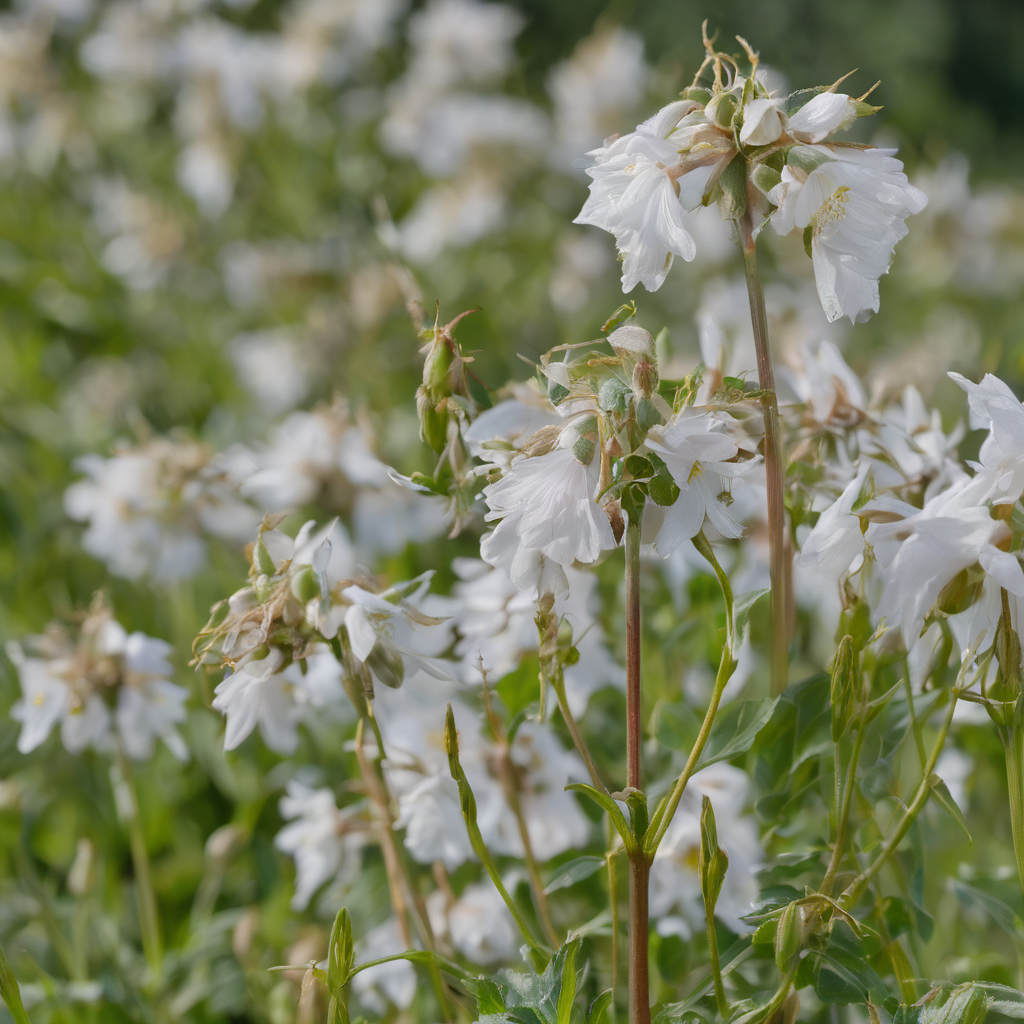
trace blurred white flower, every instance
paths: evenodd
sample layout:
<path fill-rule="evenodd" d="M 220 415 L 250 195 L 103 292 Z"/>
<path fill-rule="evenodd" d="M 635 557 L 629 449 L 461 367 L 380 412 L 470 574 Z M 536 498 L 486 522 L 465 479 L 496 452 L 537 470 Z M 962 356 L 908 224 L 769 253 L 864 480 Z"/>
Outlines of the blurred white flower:
<path fill-rule="evenodd" d="M 200 532 L 238 541 L 253 535 L 260 518 L 254 509 L 237 496 L 235 479 L 226 464 L 200 443 L 157 438 L 137 446 L 121 448 L 109 460 L 97 455 L 81 456 L 74 465 L 89 477 L 70 486 L 65 493 L 65 508 L 70 518 L 89 523 L 81 543 L 87 552 L 105 561 L 113 574 L 135 579 L 147 576 L 155 583 L 167 584 L 196 574 L 205 562 L 206 546 Z"/>
<path fill-rule="evenodd" d="M 356 974 L 352 981 L 352 989 L 363 1007 L 382 1016 L 387 1012 L 389 1004 L 400 1010 L 406 1010 L 411 1006 L 417 990 L 417 976 L 412 964 L 404 960 L 398 960 L 368 968 Z M 356 964 L 379 959 L 406 951 L 408 946 L 403 942 L 396 919 L 392 918 L 372 929 L 356 947 Z"/>
<path fill-rule="evenodd" d="M 257 400 L 261 408 L 269 414 L 279 414 L 292 408 L 308 394 L 310 383 L 310 360 L 300 337 L 290 330 L 280 328 L 240 333 L 231 338 L 227 345 L 241 383 Z"/>
<path fill-rule="evenodd" d="M 170 682 L 173 671 L 168 659 L 172 651 L 170 644 L 139 632 L 128 634 L 101 602 L 96 604 L 75 635 L 59 625 L 52 625 L 46 633 L 7 644 L 7 654 L 17 669 L 23 695 L 11 709 L 11 716 L 23 724 L 17 748 L 25 754 L 42 744 L 55 726 L 60 725 L 62 741 L 70 753 L 79 754 L 89 747 L 105 753 L 119 749 L 132 760 L 148 760 L 153 756 L 157 738 L 162 740 L 176 757 L 184 761 L 189 753 L 176 727 L 186 719 L 187 690 Z"/>
<path fill-rule="evenodd" d="M 643 41 L 636 33 L 618 26 L 608 26 L 579 41 L 570 58 L 556 65 L 549 75 L 547 87 L 554 105 L 555 132 L 559 145 L 559 163 L 570 163 L 598 145 L 614 130 L 620 117 L 631 110 L 642 99 L 647 71 L 643 53 Z"/>
<path fill-rule="evenodd" d="M 340 878 L 346 886 L 355 880 L 361 868 L 360 852 L 365 840 L 358 819 L 361 809 L 358 805 L 339 812 L 333 792 L 329 788 L 314 789 L 293 779 L 287 785 L 287 793 L 279 803 L 282 818 L 289 822 L 275 837 L 275 846 L 294 859 L 296 867 L 295 891 L 291 903 L 293 909 L 300 911 L 307 907 L 312 896 L 325 882 Z"/>
<path fill-rule="evenodd" d="M 452 945 L 464 956 L 475 964 L 486 965 L 516 960 L 523 939 L 501 896 L 489 880 L 482 883 L 468 883 L 446 913 L 437 914 L 438 923 L 444 925 Z"/>

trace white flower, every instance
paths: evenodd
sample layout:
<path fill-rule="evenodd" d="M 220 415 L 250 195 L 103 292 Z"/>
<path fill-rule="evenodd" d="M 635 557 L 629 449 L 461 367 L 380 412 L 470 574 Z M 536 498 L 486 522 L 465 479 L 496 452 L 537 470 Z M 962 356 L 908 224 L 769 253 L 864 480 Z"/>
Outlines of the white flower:
<path fill-rule="evenodd" d="M 493 885 L 488 881 L 484 883 L 469 883 L 447 912 L 447 930 L 453 946 L 473 963 L 487 965 L 516 959 L 523 938 L 502 898 Z"/>
<path fill-rule="evenodd" d="M 987 428 L 990 432 L 980 450 L 980 464 L 993 484 L 985 497 L 998 504 L 1014 504 L 1024 492 L 1024 407 L 1010 388 L 1001 379 L 987 373 L 980 384 L 975 384 L 956 372 L 949 375 L 968 394 L 972 427 Z"/>
<path fill-rule="evenodd" d="M 591 224 L 614 234 L 623 262 L 622 287 L 628 293 L 641 281 L 650 292 L 660 288 L 675 254 L 688 261 L 693 259 L 697 250 L 686 225 L 685 213 L 701 205 L 705 190 L 725 152 L 711 141 L 698 159 L 687 165 L 680 164 L 679 152 L 693 142 L 692 127 L 678 128 L 682 119 L 704 121 L 693 102 L 681 100 L 669 105 L 629 133 L 590 153 L 597 162 L 586 170 L 592 179 L 590 195 L 574 223 Z"/>
<path fill-rule="evenodd" d="M 353 829 L 353 810 L 338 811 L 332 791 L 327 788 L 313 789 L 294 779 L 287 784 L 287 795 L 280 800 L 281 817 L 290 822 L 275 836 L 275 846 L 294 859 L 296 867 L 295 891 L 291 904 L 294 910 L 301 911 L 307 907 L 312 896 L 320 886 L 342 874 L 347 882 L 354 881 L 360 869 L 359 852 L 363 844 L 363 837 Z"/>
<path fill-rule="evenodd" d="M 644 542 L 653 543 L 663 557 L 670 555 L 682 542 L 695 536 L 702 528 L 706 517 L 722 536 L 734 538 L 742 535 L 742 528 L 730 516 L 722 499 L 726 486 L 723 477 L 731 478 L 743 475 L 759 464 L 755 461 L 732 463 L 739 450 L 735 440 L 716 429 L 717 423 L 714 416 L 688 409 L 676 415 L 662 433 L 660 442 L 649 438 L 646 446 L 662 458 L 680 493 L 674 504 L 664 507 L 651 502 L 646 504 L 643 522 Z"/>
<path fill-rule="evenodd" d="M 113 574 L 134 579 L 149 575 L 157 583 L 168 583 L 194 575 L 204 564 L 206 548 L 201 531 L 238 541 L 253 534 L 259 521 L 256 511 L 238 498 L 232 472 L 203 445 L 158 438 L 140 446 L 118 450 L 109 460 L 97 455 L 82 456 L 75 465 L 89 477 L 70 486 L 65 493 L 65 509 L 72 519 L 89 522 L 81 543 L 87 552 L 105 561 Z"/>
<path fill-rule="evenodd" d="M 888 269 L 896 243 L 907 234 L 906 217 L 923 209 L 928 199 L 908 181 L 894 150 L 860 149 L 819 145 L 793 147 L 780 182 L 769 195 L 778 208 L 771 216 L 773 227 L 781 234 L 810 227 L 812 255 L 819 298 L 830 322 L 848 315 L 853 322 L 864 320 L 879 309 L 878 280 Z"/>
<path fill-rule="evenodd" d="M 26 638 L 25 645 L 35 652 L 27 655 L 22 644 L 8 643 L 7 653 L 17 668 L 23 696 L 11 710 L 12 717 L 23 724 L 17 748 L 25 754 L 42 744 L 56 725 L 60 724 L 62 741 L 67 750 L 75 755 L 90 747 L 104 753 L 120 748 L 131 760 L 148 760 L 153 756 L 156 740 L 161 738 L 176 757 L 186 761 L 189 752 L 175 726 L 186 719 L 187 690 L 168 681 L 173 671 L 168 659 L 172 649 L 169 644 L 138 632 L 129 635 L 102 605 L 85 620 L 76 642 L 57 626 L 45 635 Z"/>
<path fill-rule="evenodd" d="M 544 455 L 519 457 L 513 460 L 507 474 L 500 480 L 483 488 L 489 510 L 485 517 L 487 521 L 501 520 L 498 526 L 481 541 L 481 556 L 490 564 L 506 569 L 515 584 L 523 590 L 549 584 L 551 589 L 562 590 L 565 576 L 544 566 L 545 560 L 564 567 L 576 561 L 591 563 L 597 560 L 601 552 L 615 547 L 615 540 L 608 518 L 596 499 L 599 485 L 599 463 L 591 448 L 589 464 L 580 463 L 571 447 L 557 447 Z M 575 431 L 562 432 L 575 441 Z"/>
<path fill-rule="evenodd" d="M 298 746 L 297 709 L 291 697 L 291 684 L 281 672 L 285 656 L 276 648 L 272 648 L 267 656 L 257 660 L 248 655 L 241 660 L 236 668 L 216 687 L 212 706 L 226 716 L 227 722 L 224 744 L 224 750 L 235 749 L 258 724 L 263 741 L 278 754 L 293 754 Z"/>
<path fill-rule="evenodd" d="M 860 520 L 853 512 L 853 506 L 861 495 L 870 466 L 864 465 L 835 501 L 820 514 L 817 522 L 804 541 L 799 558 L 799 564 L 804 567 L 814 567 L 836 587 L 846 575 L 858 570 L 863 561 L 864 541 Z"/>
<path fill-rule="evenodd" d="M 600 143 L 610 132 L 619 114 L 629 111 L 642 97 L 647 70 L 643 55 L 643 41 L 638 35 L 619 26 L 606 26 L 581 40 L 575 48 L 571 57 L 555 66 L 549 75 L 547 87 L 554 104 L 555 131 L 559 142 L 561 162 L 568 163 Z"/>

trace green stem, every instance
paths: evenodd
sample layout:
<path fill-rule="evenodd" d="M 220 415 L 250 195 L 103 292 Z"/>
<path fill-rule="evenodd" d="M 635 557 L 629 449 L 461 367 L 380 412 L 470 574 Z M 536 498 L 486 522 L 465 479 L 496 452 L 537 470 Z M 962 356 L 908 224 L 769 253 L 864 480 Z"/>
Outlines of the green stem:
<path fill-rule="evenodd" d="M 720 961 L 718 944 L 713 911 L 705 905 L 705 913 L 709 950 L 710 966 L 713 980 L 715 999 L 719 1014 L 723 1021 L 728 1019 L 729 1008 L 725 993 Z"/>
<path fill-rule="evenodd" d="M 140 928 L 144 953 L 151 972 L 153 989 L 159 987 L 163 957 L 157 903 L 152 883 L 151 866 L 142 826 L 139 800 L 130 761 L 120 750 L 118 756 L 119 772 L 130 798 L 131 811 L 126 820 L 134 871 Z"/>
<path fill-rule="evenodd" d="M 612 1004 L 614 1005 L 618 981 L 619 939 L 619 930 L 620 926 L 618 901 L 615 871 L 615 852 L 607 852 L 606 856 L 611 916 L 611 976 Z M 614 833 L 609 827 L 612 837 L 614 837 Z"/>
<path fill-rule="evenodd" d="M 769 539 L 771 606 L 770 668 L 773 694 L 782 693 L 788 682 L 789 610 L 788 581 L 784 535 L 783 446 L 763 289 L 761 284 L 756 256 L 756 247 L 751 216 L 748 210 L 738 223 L 741 240 L 755 346 L 764 425 L 764 455 L 767 483 L 767 520 Z"/>
<path fill-rule="evenodd" d="M 649 857 L 653 858 L 670 825 L 689 780 L 694 772 L 711 731 L 725 687 L 734 670 L 735 665 L 728 647 L 724 647 L 711 699 L 697 738 L 682 772 L 678 778 L 668 799 L 655 813 L 643 847 Z"/>
<path fill-rule="evenodd" d="M 921 727 L 914 708 L 913 693 L 909 676 L 909 672 L 905 672 L 903 680 L 907 697 L 910 721 L 921 768 L 923 769 L 927 761 L 927 754 Z"/>
<path fill-rule="evenodd" d="M 1004 734 L 1004 742 L 1012 839 L 1022 893 L 1024 896 L 1024 728 L 1015 720 Z"/>
<path fill-rule="evenodd" d="M 856 773 L 863 745 L 865 731 L 862 717 L 857 729 L 842 797 L 841 806 L 838 798 L 841 779 L 841 773 L 838 743 L 835 748 L 836 760 L 836 769 L 837 806 L 838 811 L 836 837 L 827 871 L 819 892 L 830 897 L 841 862 L 846 842 L 853 795 L 856 785 Z"/>
<path fill-rule="evenodd" d="M 600 793 L 608 793 L 607 788 L 600 777 L 594 760 L 576 721 L 568 705 L 565 692 L 564 680 L 559 672 L 549 681 L 556 695 L 560 712 L 572 739 L 575 747 L 585 763 L 593 785 Z"/>
<path fill-rule="evenodd" d="M 782 1006 L 788 995 L 799 965 L 799 960 L 795 960 L 793 965 L 782 980 L 779 987 L 768 1004 L 754 1009 L 739 1017 L 733 1024 L 758 1024 L 762 1021 L 771 1020 Z"/>
<path fill-rule="evenodd" d="M 627 788 L 642 792 L 642 764 L 641 757 L 642 733 L 640 571 L 641 522 L 631 516 L 626 528 L 625 555 L 627 670 Z M 645 852 L 642 836 L 637 836 L 638 842 L 634 848 L 628 851 L 630 868 L 628 942 L 628 1024 L 650 1024 L 649 953 L 649 877 L 651 860 Z"/>
<path fill-rule="evenodd" d="M 653 858 L 670 825 L 689 780 L 696 768 L 711 731 L 725 688 L 735 669 L 736 663 L 734 658 L 735 634 L 733 611 L 733 597 L 730 582 L 702 531 L 693 538 L 694 546 L 713 567 L 721 588 L 726 609 L 726 642 L 723 646 L 719 667 L 709 705 L 696 740 L 685 765 L 668 798 L 655 812 L 643 845 L 648 857 Z"/>
<path fill-rule="evenodd" d="M 849 910 L 892 855 L 900 844 L 926 803 L 931 790 L 931 777 L 950 729 L 959 693 L 955 687 L 951 692 L 949 706 L 931 754 L 922 772 L 922 776 L 914 797 L 893 834 L 883 845 L 878 855 L 869 867 L 862 871 L 844 891 L 838 902 L 842 909 Z"/>

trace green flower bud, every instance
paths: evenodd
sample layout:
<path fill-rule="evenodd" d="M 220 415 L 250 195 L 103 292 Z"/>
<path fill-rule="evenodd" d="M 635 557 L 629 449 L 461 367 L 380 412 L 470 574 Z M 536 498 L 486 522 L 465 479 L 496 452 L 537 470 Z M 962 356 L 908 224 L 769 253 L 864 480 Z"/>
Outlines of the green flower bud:
<path fill-rule="evenodd" d="M 774 941 L 775 960 L 779 970 L 785 974 L 788 970 L 794 957 L 799 953 L 806 939 L 806 928 L 803 908 L 795 903 L 790 903 L 784 910 L 780 918 Z"/>
<path fill-rule="evenodd" d="M 320 596 L 320 585 L 311 566 L 303 566 L 298 572 L 293 575 L 290 584 L 293 596 L 304 605 Z"/>

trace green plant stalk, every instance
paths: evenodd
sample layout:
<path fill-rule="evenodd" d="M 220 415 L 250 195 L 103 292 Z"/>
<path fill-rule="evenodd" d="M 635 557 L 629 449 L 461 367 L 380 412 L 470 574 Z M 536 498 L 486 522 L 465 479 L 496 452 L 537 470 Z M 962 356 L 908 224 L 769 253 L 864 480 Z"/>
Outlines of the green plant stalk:
<path fill-rule="evenodd" d="M 756 244 L 751 216 L 748 210 L 738 222 L 755 345 L 764 427 L 764 455 L 767 483 L 767 521 L 769 538 L 771 603 L 771 633 L 769 659 L 773 694 L 780 694 L 788 685 L 789 611 L 788 579 L 784 535 L 783 447 L 763 288 L 760 279 L 756 256 Z"/>
<path fill-rule="evenodd" d="M 447 706 L 445 733 L 445 741 L 451 775 L 459 790 L 460 805 L 471 846 L 508 909 L 528 947 L 535 967 L 542 972 L 550 960 L 550 955 L 536 939 L 501 879 L 496 864 L 484 841 L 477 822 L 476 803 L 474 794 L 460 762 L 457 734 L 452 707 L 450 702 Z"/>
<path fill-rule="evenodd" d="M 612 1000 L 613 1006 L 618 985 L 619 945 L 619 931 L 620 925 L 618 899 L 615 871 L 615 852 L 607 852 L 606 857 L 611 917 L 611 980 Z M 612 839 L 615 834 L 613 830 L 609 828 Z"/>
<path fill-rule="evenodd" d="M 784 1003 L 789 993 L 799 965 L 798 959 L 790 969 L 782 980 L 779 987 L 766 1005 L 756 1008 L 739 1017 L 731 1024 L 758 1024 L 762 1021 L 771 1020 Z"/>
<path fill-rule="evenodd" d="M 560 944 L 552 923 L 549 904 L 532 846 L 526 821 L 522 809 L 517 784 L 511 759 L 506 745 L 502 755 L 502 772 L 505 794 L 515 817 L 523 848 L 531 889 L 533 893 L 541 925 L 547 940 L 554 948 L 558 948 Z"/>
<path fill-rule="evenodd" d="M 1013 847 L 1018 870 L 1018 878 L 1024 895 L 1024 728 L 1015 721 L 1006 731 L 1004 743 Z"/>
<path fill-rule="evenodd" d="M 641 757 L 642 735 L 640 580 L 641 522 L 630 517 L 626 528 L 625 557 L 627 671 L 627 788 L 642 792 L 642 764 Z M 628 1024 L 650 1024 L 649 953 L 649 877 L 651 861 L 644 850 L 643 837 L 638 835 L 638 842 L 628 851 L 630 871 L 629 885 L 628 958 Z"/>
<path fill-rule="evenodd" d="M 931 790 L 930 779 L 950 729 L 958 697 L 958 690 L 954 688 L 950 696 L 949 708 L 945 716 L 937 738 L 914 796 L 892 836 L 884 843 L 878 855 L 871 865 L 859 874 L 844 891 L 837 902 L 844 911 L 850 909 L 895 851 L 926 803 Z"/>
<path fill-rule="evenodd" d="M 927 752 L 925 746 L 920 724 L 915 711 L 913 701 L 913 694 L 910 679 L 909 672 L 905 671 L 903 680 L 908 702 L 909 716 L 921 767 L 923 769 L 927 761 Z"/>
<path fill-rule="evenodd" d="M 685 765 L 666 802 L 660 805 L 653 816 L 643 845 L 648 858 L 653 858 L 670 825 L 689 780 L 695 770 L 712 729 L 725 687 L 735 668 L 733 649 L 735 642 L 733 607 L 733 598 L 730 581 L 718 562 L 713 550 L 703 534 L 699 532 L 693 539 L 694 545 L 713 567 L 721 587 L 726 608 L 727 635 L 709 705 L 696 740 Z"/>
<path fill-rule="evenodd" d="M 729 1007 L 725 992 L 715 925 L 713 908 L 709 909 L 705 903 L 705 913 L 708 941 L 710 965 L 713 982 L 716 1005 L 721 1018 L 727 1021 L 729 1013 Z"/>
<path fill-rule="evenodd" d="M 841 864 L 846 843 L 853 796 L 856 785 L 856 773 L 863 746 L 865 729 L 862 714 L 853 745 L 845 785 L 842 787 L 842 775 L 838 743 L 836 747 L 835 768 L 837 805 L 838 811 L 836 837 L 827 871 L 819 891 L 827 896 L 831 895 L 837 873 Z M 843 790 L 840 802 L 840 786 Z"/>
<path fill-rule="evenodd" d="M 159 988 L 163 956 L 157 903 L 153 886 L 149 856 L 143 832 L 138 795 L 130 762 L 123 752 L 118 751 L 118 765 L 122 779 L 130 796 L 131 814 L 126 822 L 135 878 L 140 928 L 144 953 L 152 976 L 152 988 Z"/>
<path fill-rule="evenodd" d="M 594 788 L 603 793 L 608 793 L 607 788 L 601 779 L 594 760 L 576 721 L 568 705 L 565 692 L 564 682 L 561 673 L 557 673 L 554 677 L 548 680 L 556 695 L 560 712 L 576 749 L 582 758 L 586 766 Z"/>

